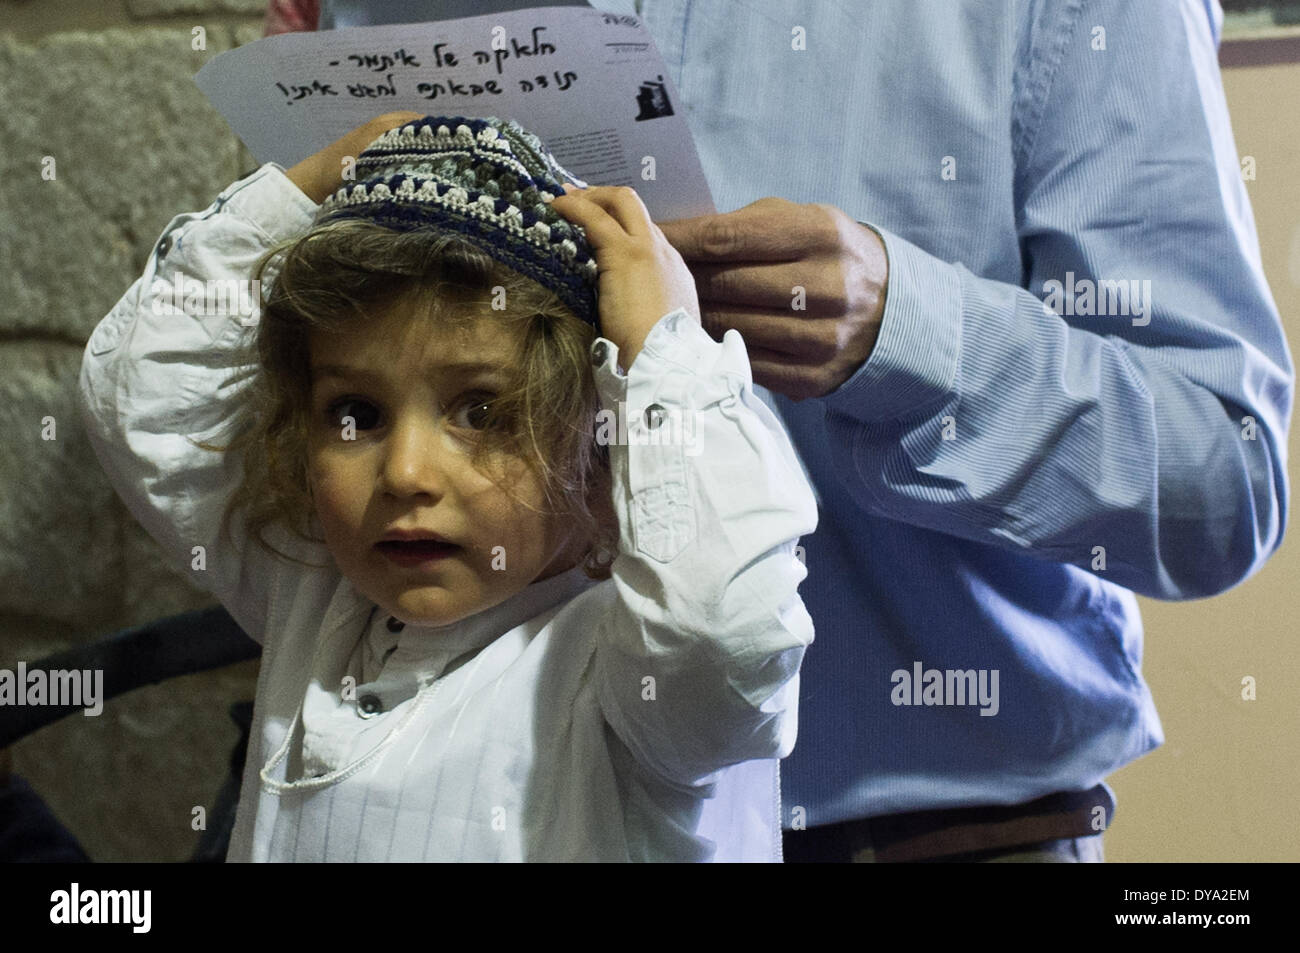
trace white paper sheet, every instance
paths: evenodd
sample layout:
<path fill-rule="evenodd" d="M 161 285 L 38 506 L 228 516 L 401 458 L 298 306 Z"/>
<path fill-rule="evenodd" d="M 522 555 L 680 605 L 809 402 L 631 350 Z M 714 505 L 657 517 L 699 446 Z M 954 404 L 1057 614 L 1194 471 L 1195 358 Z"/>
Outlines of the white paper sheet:
<path fill-rule="evenodd" d="M 409 109 L 429 115 L 512 118 L 542 139 L 565 169 L 592 185 L 627 185 L 635 188 L 655 220 L 668 220 L 716 212 L 678 97 L 650 35 L 639 17 L 609 14 L 586 6 L 551 6 L 428 23 L 360 27 L 268 37 L 217 56 L 196 74 L 196 83 L 258 160 L 292 166 L 378 114 Z"/>

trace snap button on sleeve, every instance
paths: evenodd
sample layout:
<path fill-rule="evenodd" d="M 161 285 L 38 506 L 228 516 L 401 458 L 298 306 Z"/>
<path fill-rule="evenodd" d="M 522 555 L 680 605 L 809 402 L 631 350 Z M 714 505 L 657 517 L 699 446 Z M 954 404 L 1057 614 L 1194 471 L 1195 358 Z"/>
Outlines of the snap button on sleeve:
<path fill-rule="evenodd" d="M 604 364 L 608 356 L 608 348 L 605 342 L 601 340 L 597 340 L 593 345 L 591 351 L 592 365 L 598 367 Z"/>
<path fill-rule="evenodd" d="M 657 429 L 663 422 L 666 415 L 666 411 L 664 407 L 657 402 L 648 406 L 645 411 L 644 416 L 646 426 L 650 429 Z"/>
<path fill-rule="evenodd" d="M 371 694 L 362 695 L 358 700 L 358 707 L 360 716 L 364 718 L 370 717 L 382 711 L 382 703 L 378 696 Z"/>

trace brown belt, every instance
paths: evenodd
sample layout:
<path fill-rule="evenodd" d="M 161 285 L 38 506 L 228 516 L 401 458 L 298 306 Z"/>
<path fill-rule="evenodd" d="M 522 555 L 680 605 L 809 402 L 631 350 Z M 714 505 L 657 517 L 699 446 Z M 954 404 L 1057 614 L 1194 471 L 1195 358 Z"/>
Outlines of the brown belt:
<path fill-rule="evenodd" d="M 878 862 L 905 862 L 1040 843 L 1044 841 L 1099 835 L 1111 822 L 1115 803 L 1103 784 L 1086 791 L 1055 793 L 1020 805 L 973 807 L 901 813 L 845 822 L 820 829 L 859 847 L 871 846 Z"/>

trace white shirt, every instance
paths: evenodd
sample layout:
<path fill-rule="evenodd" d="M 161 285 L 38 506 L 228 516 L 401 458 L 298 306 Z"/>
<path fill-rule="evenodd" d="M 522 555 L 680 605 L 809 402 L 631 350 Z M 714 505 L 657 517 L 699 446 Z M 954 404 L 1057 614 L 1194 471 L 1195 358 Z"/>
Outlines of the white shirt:
<path fill-rule="evenodd" d="M 598 337 L 591 351 L 603 406 L 632 420 L 627 444 L 609 446 L 621 540 L 611 579 L 596 582 L 577 568 L 528 586 L 500 604 L 450 626 L 388 629 L 387 617 L 340 574 L 327 550 L 274 528 L 267 533 L 281 550 L 326 568 L 314 569 L 274 558 L 237 531 L 233 543 L 217 536 L 221 513 L 240 476 L 240 457 L 196 448 L 187 438 L 223 443 L 250 376 L 255 323 L 236 314 L 166 313 L 176 281 L 246 279 L 269 244 L 306 230 L 317 208 L 271 163 L 227 188 L 206 211 L 174 217 L 143 274 L 94 331 L 84 353 L 80 382 L 81 409 L 95 452 L 122 500 L 178 566 L 220 601 L 264 651 L 230 861 L 467 860 L 781 860 L 781 814 L 777 766 L 795 744 L 798 669 L 814 628 L 796 590 L 806 573 L 794 544 L 817 526 L 815 500 L 781 423 L 755 395 L 743 339 L 733 330 L 716 343 L 681 309 L 655 325 L 628 373 L 620 372 L 614 342 Z M 697 414 L 694 442 L 646 445 L 645 409 L 656 403 L 666 414 Z"/>

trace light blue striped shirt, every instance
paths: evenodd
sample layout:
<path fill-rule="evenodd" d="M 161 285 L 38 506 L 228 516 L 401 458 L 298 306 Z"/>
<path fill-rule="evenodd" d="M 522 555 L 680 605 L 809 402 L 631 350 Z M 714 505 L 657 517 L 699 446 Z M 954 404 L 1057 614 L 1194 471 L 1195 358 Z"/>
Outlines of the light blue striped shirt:
<path fill-rule="evenodd" d="M 882 232 L 890 263 L 888 299 L 875 352 L 851 378 L 823 400 L 775 400 L 821 496 L 819 529 L 803 541 L 809 575 L 799 589 L 817 628 L 803 665 L 798 746 L 782 767 L 786 825 L 943 807 L 1023 802 L 1055 791 L 1087 788 L 1164 740 L 1141 670 L 1142 625 L 1133 591 L 1168 600 L 1218 594 L 1251 576 L 1280 544 L 1287 511 L 1286 443 L 1295 370 L 1266 282 L 1215 57 L 1221 16 L 1216 0 L 644 0 L 594 0 L 600 10 L 642 13 L 671 73 L 720 212 L 769 196 L 832 204 Z M 956 689 L 997 686 L 996 703 L 957 704 Z M 909 683 L 918 666 L 945 679 L 934 696 Z M 807 49 L 792 49 L 793 27 L 803 26 Z"/>

